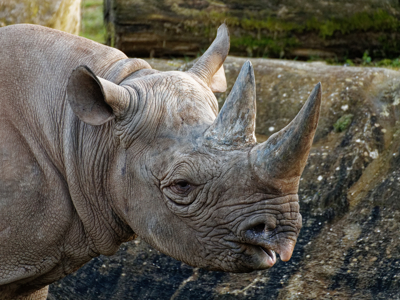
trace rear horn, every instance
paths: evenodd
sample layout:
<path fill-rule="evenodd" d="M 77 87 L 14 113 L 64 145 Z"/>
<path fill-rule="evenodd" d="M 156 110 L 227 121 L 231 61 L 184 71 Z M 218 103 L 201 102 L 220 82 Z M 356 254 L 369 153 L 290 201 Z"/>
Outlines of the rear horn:
<path fill-rule="evenodd" d="M 254 72 L 252 65 L 250 61 L 246 61 L 242 68 L 236 81 L 230 93 L 217 117 L 214 122 L 204 134 L 205 142 L 210 147 L 222 150 L 231 150 L 251 146 L 256 143 L 255 134 L 256 104 L 256 92 Z"/>

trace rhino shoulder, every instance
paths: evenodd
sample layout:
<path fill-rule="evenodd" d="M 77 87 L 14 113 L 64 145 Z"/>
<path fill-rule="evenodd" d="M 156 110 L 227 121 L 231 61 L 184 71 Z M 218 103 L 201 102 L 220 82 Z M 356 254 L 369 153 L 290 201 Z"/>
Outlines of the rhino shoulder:
<path fill-rule="evenodd" d="M 100 76 L 104 76 L 107 72 L 109 68 L 119 61 L 128 58 L 125 54 L 119 50 L 76 35 L 38 25 L 26 24 L 18 24 L 7 26 L 0 29 L 0 41 L 2 48 L 7 53 L 13 53 L 15 57 L 23 57 L 25 62 L 29 61 L 35 64 L 39 63 L 43 68 L 41 71 L 45 71 L 44 68 L 49 66 L 57 66 L 59 70 L 64 70 L 69 76 L 69 71 L 81 64 L 86 64 Z"/>

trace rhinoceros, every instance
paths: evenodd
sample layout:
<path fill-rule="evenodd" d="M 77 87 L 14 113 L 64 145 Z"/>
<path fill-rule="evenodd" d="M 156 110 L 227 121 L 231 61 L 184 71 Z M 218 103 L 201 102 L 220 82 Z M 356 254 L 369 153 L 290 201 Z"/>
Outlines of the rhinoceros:
<path fill-rule="evenodd" d="M 209 48 L 187 72 L 154 70 L 143 59 L 129 59 L 120 51 L 77 36 L 35 25 L 14 25 L 0 29 L 0 286 L 0 299 L 45 299 L 49 284 L 71 273 L 96 256 L 114 254 L 120 245 L 138 236 L 160 251 L 190 265 L 213 270 L 244 272 L 269 268 L 276 262 L 276 252 L 284 262 L 290 259 L 301 225 L 298 197 L 299 180 L 306 163 L 318 122 L 321 99 L 321 87 L 318 83 L 295 119 L 263 143 L 257 144 L 255 134 L 256 97 L 254 71 L 249 60 L 244 65 L 220 113 L 214 92 L 223 92 L 227 89 L 223 65 L 229 50 L 229 32 L 224 24 L 218 29 L 217 36 Z"/>

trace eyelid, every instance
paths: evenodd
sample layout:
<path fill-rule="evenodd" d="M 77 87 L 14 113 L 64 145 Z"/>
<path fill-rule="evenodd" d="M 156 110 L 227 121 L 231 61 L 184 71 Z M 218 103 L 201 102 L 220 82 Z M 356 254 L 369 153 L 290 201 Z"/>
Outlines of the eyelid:
<path fill-rule="evenodd" d="M 170 184 L 170 185 L 165 187 L 164 189 L 164 193 L 169 201 L 173 202 L 178 205 L 189 205 L 196 199 L 197 191 L 199 190 L 197 186 L 191 185 L 189 183 L 187 191 L 184 187 L 182 191 L 179 191 L 180 188 L 179 185 Z"/>
<path fill-rule="evenodd" d="M 176 184 L 180 182 L 189 182 L 187 183 L 191 184 L 190 180 L 182 178 L 180 179 L 174 179 L 171 184 Z"/>
<path fill-rule="evenodd" d="M 174 194 L 175 194 L 181 197 L 187 197 L 194 188 L 191 186 L 189 184 L 187 190 L 186 188 L 180 191 L 179 189 L 181 188 L 177 188 L 177 185 L 174 186 L 171 186 L 170 188 Z"/>
<path fill-rule="evenodd" d="M 196 166 L 194 162 L 187 158 L 182 158 L 182 160 L 178 162 L 177 162 L 172 166 L 169 169 L 166 173 L 165 178 L 164 176 L 163 181 L 169 182 L 165 185 L 169 185 L 173 182 L 175 182 L 179 179 L 182 178 L 182 180 L 186 180 L 193 183 L 195 178 L 191 178 L 190 174 L 195 174 Z"/>
<path fill-rule="evenodd" d="M 201 185 L 200 183 L 196 182 L 193 181 L 191 177 L 187 176 L 188 177 L 182 175 L 177 177 L 173 176 L 177 174 L 172 174 L 172 176 L 168 176 L 165 180 L 162 181 L 160 186 L 161 188 L 161 189 L 174 185 L 178 184 L 180 182 L 184 181 L 191 185 L 195 187 Z"/>

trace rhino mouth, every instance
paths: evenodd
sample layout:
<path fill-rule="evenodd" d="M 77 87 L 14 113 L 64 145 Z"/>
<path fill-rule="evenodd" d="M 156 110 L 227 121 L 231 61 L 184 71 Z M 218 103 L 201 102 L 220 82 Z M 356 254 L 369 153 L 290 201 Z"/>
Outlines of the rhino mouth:
<path fill-rule="evenodd" d="M 258 248 L 257 255 L 260 256 L 260 267 L 263 268 L 269 268 L 273 266 L 276 262 L 276 255 L 274 251 L 263 246 L 258 245 L 258 246 L 253 245 L 253 247 L 254 247 Z"/>
<path fill-rule="evenodd" d="M 254 269 L 259 269 L 259 270 L 271 268 L 276 262 L 276 253 L 272 250 L 268 248 L 265 246 L 253 244 L 249 244 L 245 243 L 247 244 L 243 244 L 247 250 L 246 252 L 252 257 L 252 264 Z"/>
<path fill-rule="evenodd" d="M 271 266 L 275 264 L 276 262 L 276 255 L 274 251 L 264 247 L 260 246 L 259 246 L 264 253 L 268 256 L 267 259 L 267 263 L 270 264 L 271 264 Z"/>

